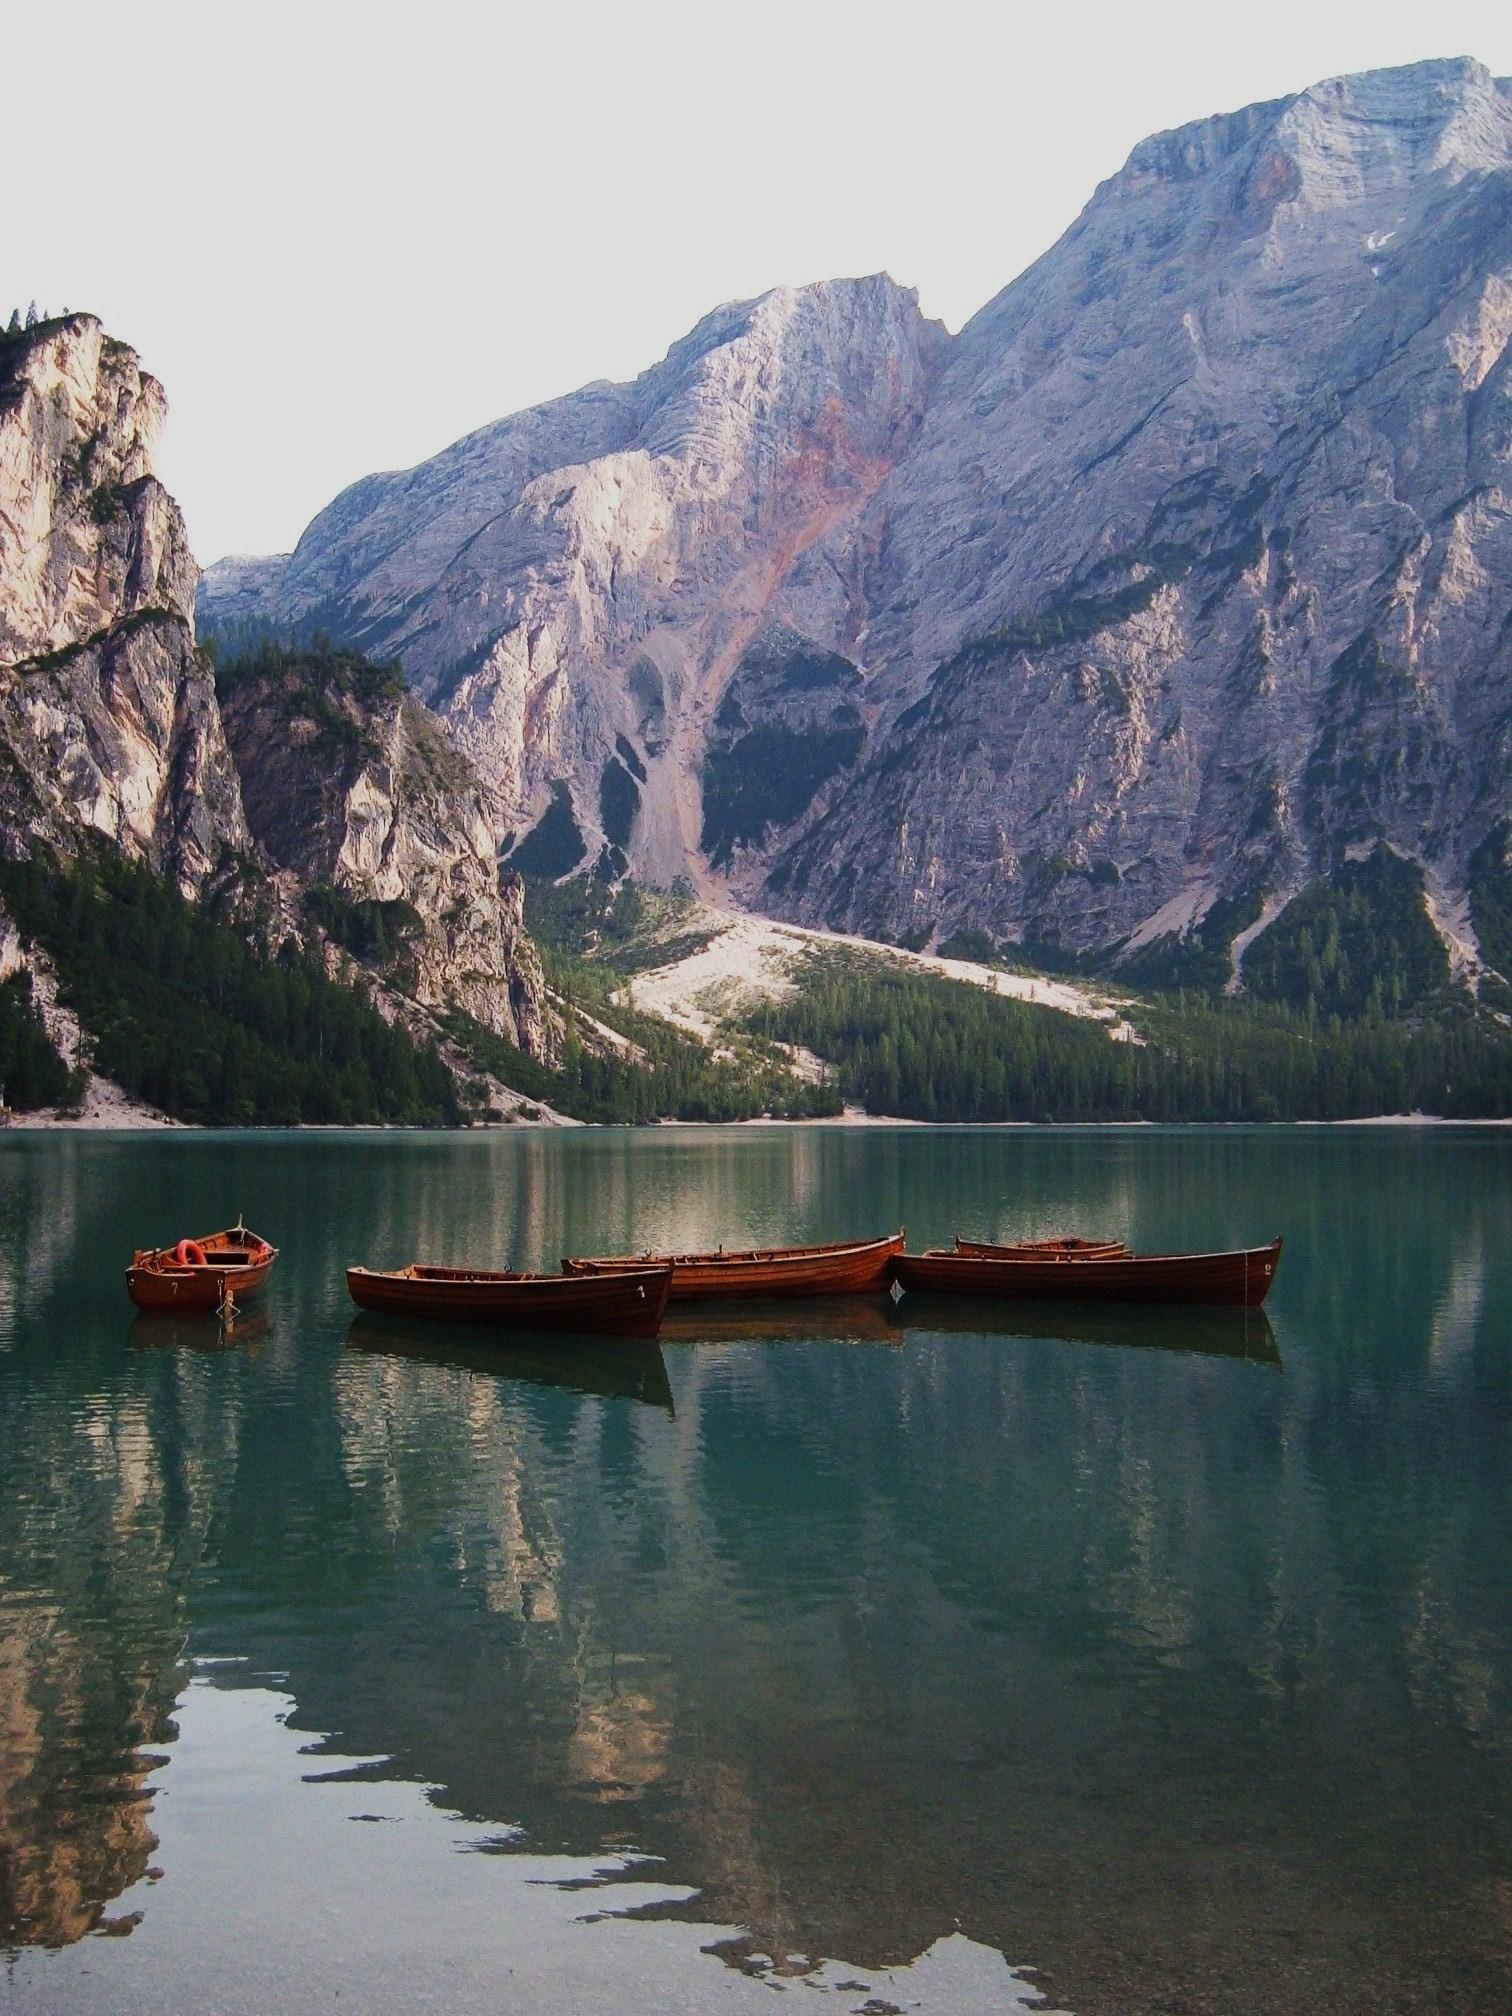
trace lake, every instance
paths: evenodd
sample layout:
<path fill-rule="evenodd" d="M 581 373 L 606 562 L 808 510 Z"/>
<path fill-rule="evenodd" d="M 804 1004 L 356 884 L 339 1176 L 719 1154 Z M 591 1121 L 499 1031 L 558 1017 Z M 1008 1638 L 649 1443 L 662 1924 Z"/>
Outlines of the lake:
<path fill-rule="evenodd" d="M 0 1149 L 0 2012 L 692 2010 L 982 2011 L 1506 2014 L 1512 1989 L 1512 1134 L 1494 1128 L 963 1130 L 808 1127 L 421 1135 L 5 1135 Z M 837 1238 L 908 1225 L 911 1244 L 1067 1230 L 1116 1234 L 1145 1249 L 1288 1242 L 1263 1315 L 887 1302 L 678 1315 L 661 1346 L 523 1347 L 353 1315 L 341 1273 L 350 1259 L 556 1266 L 561 1253 Z M 238 1216 L 283 1248 L 264 1305 L 232 1328 L 134 1317 L 120 1280 L 129 1251 Z"/>

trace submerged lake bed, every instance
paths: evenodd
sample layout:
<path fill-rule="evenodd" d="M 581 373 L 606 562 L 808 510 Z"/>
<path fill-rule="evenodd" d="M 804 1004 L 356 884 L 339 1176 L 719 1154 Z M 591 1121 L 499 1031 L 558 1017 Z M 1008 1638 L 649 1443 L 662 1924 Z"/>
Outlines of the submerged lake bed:
<path fill-rule="evenodd" d="M 756 2010 L 781 1991 L 845 2010 L 1503 2014 L 1512 1995 L 1512 1139 L 1496 1128 L 948 1129 L 808 1127 L 464 1134 L 9 1135 L 0 1155 L 0 2009 L 132 2012 L 165 2009 Z M 358 1317 L 343 1285 L 348 1262 L 556 1266 L 563 1254 L 832 1240 L 908 1227 L 911 1249 L 952 1239 L 1107 1233 L 1149 1251 L 1287 1243 L 1264 1313 L 921 1301 L 678 1307 L 658 1344 L 551 1345 Z M 232 1328 L 135 1316 L 121 1286 L 130 1252 L 242 1214 L 283 1250 L 267 1292 Z"/>

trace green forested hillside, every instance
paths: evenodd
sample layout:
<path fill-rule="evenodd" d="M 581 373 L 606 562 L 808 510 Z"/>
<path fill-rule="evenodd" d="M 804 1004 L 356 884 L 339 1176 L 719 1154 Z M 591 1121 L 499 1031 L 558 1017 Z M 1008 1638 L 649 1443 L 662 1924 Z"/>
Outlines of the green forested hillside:
<path fill-rule="evenodd" d="M 1307 893 L 1260 978 L 1281 1000 L 1187 992 L 1134 998 L 1125 1010 L 1142 1041 L 1111 1042 L 1104 1026 L 865 955 L 828 952 L 799 969 L 797 991 L 725 1030 L 715 1047 L 613 998 L 641 967 L 693 952 L 704 941 L 690 902 L 589 883 L 532 891 L 532 918 L 567 1033 L 560 1067 L 546 1068 L 460 1014 L 448 1026 L 464 1055 L 521 1093 L 583 1120 L 625 1122 L 819 1116 L 855 1102 L 873 1113 L 931 1121 L 1320 1120 L 1419 1110 L 1462 1118 L 1512 1115 L 1512 1032 L 1439 987 L 1434 1012 L 1406 1012 L 1442 972 L 1415 925 L 1414 895 L 1389 856 Z M 472 1102 L 435 1051 L 385 1023 L 365 996 L 335 983 L 291 946 L 275 956 L 254 949 L 213 903 L 189 904 L 151 873 L 103 853 L 82 862 L 0 863 L 0 896 L 24 933 L 53 956 L 64 997 L 94 1040 L 97 1069 L 175 1117 L 214 1124 L 456 1124 Z M 16 1108 L 61 1102 L 72 1088 L 34 1013 L 25 976 L 0 988 L 0 1083 Z M 779 1045 L 802 1045 L 830 1066 L 826 1083 L 795 1079 Z M 341 939 L 404 922 L 357 914 L 335 918 Z M 1361 978 L 1374 951 L 1404 977 L 1384 986 L 1378 956 L 1368 988 Z M 593 1024 L 617 1030 L 640 1054 L 620 1055 Z"/>
<path fill-rule="evenodd" d="M 1494 970 L 1494 976 L 1483 983 L 1483 992 L 1504 1010 L 1512 1009 L 1512 822 L 1501 821 L 1469 861 L 1473 921 L 1483 957 Z"/>
<path fill-rule="evenodd" d="M 549 1070 L 460 1014 L 449 1018 L 448 1029 L 477 1067 L 493 1070 L 510 1087 L 582 1120 L 625 1123 L 665 1118 L 689 1121 L 730 1121 L 761 1116 L 796 1118 L 838 1114 L 842 1103 L 835 1087 L 795 1080 L 771 1044 L 732 1029 L 716 1054 L 689 1033 L 611 999 L 648 959 L 661 963 L 696 949 L 702 941 L 695 932 L 659 938 L 651 951 L 645 933 L 677 923 L 680 899 L 649 895 L 628 887 L 613 892 L 591 879 L 562 885 L 531 884 L 526 908 L 549 982 L 565 1014 L 567 1033 L 561 1066 Z M 586 1020 L 587 1016 L 631 1041 L 644 1054 L 644 1063 L 609 1051 Z"/>
<path fill-rule="evenodd" d="M 1297 1008 L 1352 1019 L 1370 1013 L 1398 1018 L 1438 1003 L 1449 983 L 1448 954 L 1425 909 L 1422 869 L 1382 846 L 1361 862 L 1345 863 L 1294 898 L 1248 950 L 1243 967 L 1244 986 L 1253 994 Z"/>
<path fill-rule="evenodd" d="M 44 1024 L 34 1004 L 30 976 L 22 971 L 0 984 L 0 1101 L 16 1111 L 30 1111 L 63 1103 L 79 1088 L 47 1035 Z"/>
<path fill-rule="evenodd" d="M 1190 996 L 1154 997 L 1128 1011 L 1144 1041 L 1115 1044 L 1097 1024 L 872 959 L 835 956 L 811 964 L 791 1001 L 770 1004 L 750 1019 L 754 1034 L 808 1047 L 833 1064 L 842 1094 L 873 1112 L 931 1121 L 1258 1120 L 1347 1118 L 1416 1110 L 1467 1117 L 1512 1115 L 1512 1036 L 1462 1013 L 1414 1028 L 1374 1011 L 1351 1023 L 1266 1004 Z"/>
<path fill-rule="evenodd" d="M 802 1118 L 839 1114 L 842 1102 L 833 1087 L 802 1084 L 748 1040 L 737 1057 L 716 1057 L 700 1042 L 660 1020 L 610 1010 L 613 1020 L 646 1054 L 644 1064 L 594 1047 L 571 1009 L 561 1065 L 554 1069 L 539 1064 L 459 1012 L 446 1018 L 449 1032 L 476 1067 L 490 1070 L 513 1089 L 582 1121 L 625 1124 L 667 1119 L 721 1123 L 757 1117 Z"/>
<path fill-rule="evenodd" d="M 800 1045 L 827 1061 L 831 1083 L 806 1089 L 807 1107 L 786 1108 L 753 1083 L 745 1109 L 835 1111 L 843 1100 L 880 1115 L 935 1121 L 1320 1120 L 1419 1110 L 1464 1118 L 1512 1114 L 1512 1033 L 1447 988 L 1414 870 L 1389 855 L 1341 877 L 1299 916 L 1269 974 L 1280 992 L 1294 954 L 1314 959 L 1334 988 L 1302 985 L 1302 1004 L 1222 993 L 1229 960 L 1213 958 L 1195 989 L 1129 994 L 1124 968 L 1109 977 L 1142 1041 L 1111 1042 L 1105 1026 L 900 965 L 885 955 L 824 952 L 799 969 L 797 993 L 745 1016 L 738 1033 L 757 1042 L 745 1055 L 747 1069 L 771 1060 L 770 1044 Z M 607 994 L 639 969 L 685 957 L 706 942 L 694 900 L 581 881 L 531 888 L 528 910 L 555 985 L 641 1041 L 666 1026 L 608 1008 Z M 608 1092 L 589 1059 L 586 1083 L 567 1094 L 583 1117 L 639 1117 L 649 1110 L 614 1071 Z M 1400 986 L 1381 983 L 1379 962 L 1365 987 L 1361 910 Z M 940 948 L 966 958 L 1011 952 L 979 934 Z M 1405 1004 L 1427 990 L 1434 1009 L 1410 1017 Z M 1320 1009 L 1316 992 L 1349 1005 L 1348 1014 Z M 726 1083 L 716 1113 L 737 1113 Z"/>
<path fill-rule="evenodd" d="M 103 853 L 85 861 L 59 862 L 41 857 L 0 865 L 0 893 L 24 935 L 42 945 L 57 966 L 61 992 L 95 1042 L 95 1066 L 127 1091 L 178 1118 L 212 1124 L 370 1123 L 455 1124 L 461 1117 L 453 1078 L 432 1046 L 418 1047 L 403 1030 L 387 1024 L 363 995 L 329 980 L 310 960 L 291 950 L 274 957 L 258 952 L 206 904 L 191 904 L 150 871 Z"/>

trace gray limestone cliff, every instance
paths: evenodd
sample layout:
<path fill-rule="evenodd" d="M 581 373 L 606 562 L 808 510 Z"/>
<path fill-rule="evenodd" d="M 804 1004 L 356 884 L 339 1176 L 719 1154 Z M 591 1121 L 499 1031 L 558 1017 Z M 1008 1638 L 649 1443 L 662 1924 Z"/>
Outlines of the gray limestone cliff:
<path fill-rule="evenodd" d="M 1480 66 L 1454 61 L 1340 81 L 1143 143 L 1052 251 L 965 327 L 908 459 L 874 504 L 886 564 L 874 578 L 867 646 L 885 698 L 869 761 L 847 795 L 775 871 L 786 900 L 802 914 L 905 931 L 967 921 L 1007 934 L 1104 947 L 1188 931 L 1222 900 L 1226 932 L 1261 918 L 1305 882 L 1380 841 L 1422 864 L 1441 919 L 1463 914 L 1469 860 L 1508 808 L 1512 738 L 1512 100 Z"/>
<path fill-rule="evenodd" d="M 212 569 L 201 604 L 215 625 L 311 626 L 394 652 L 485 777 L 498 827 L 551 872 L 596 862 L 665 882 L 682 873 L 808 920 L 921 939 L 970 924 L 1003 938 L 1123 952 L 1206 928 L 1241 944 L 1308 881 L 1382 844 L 1421 866 L 1426 901 L 1465 970 L 1476 968 L 1474 869 L 1512 810 L 1512 87 L 1458 59 L 1339 80 L 1144 141 L 1051 250 L 950 339 L 886 278 L 786 290 L 717 311 L 632 386 L 599 385 L 481 431 L 413 471 L 363 480 L 316 518 L 291 556 Z"/>
<path fill-rule="evenodd" d="M 178 507 L 150 471 L 151 450 L 166 410 L 161 388 L 92 316 L 78 314 L 0 342 L 0 837 L 15 851 L 36 839 L 65 844 L 78 832 L 94 833 L 173 877 L 191 893 L 248 840 L 235 773 L 224 739 L 208 669 L 196 654 L 193 622 L 197 574 Z"/>
<path fill-rule="evenodd" d="M 307 916 L 348 948 L 381 968 L 410 997 L 429 1009 L 460 1008 L 534 1057 L 552 1058 L 556 1041 L 538 956 L 524 928 L 524 891 L 519 876 L 500 871 L 480 783 L 433 715 L 406 690 L 397 675 L 345 653 L 269 654 L 221 674 L 221 705 L 252 832 L 277 869 L 293 875 L 307 893 Z"/>

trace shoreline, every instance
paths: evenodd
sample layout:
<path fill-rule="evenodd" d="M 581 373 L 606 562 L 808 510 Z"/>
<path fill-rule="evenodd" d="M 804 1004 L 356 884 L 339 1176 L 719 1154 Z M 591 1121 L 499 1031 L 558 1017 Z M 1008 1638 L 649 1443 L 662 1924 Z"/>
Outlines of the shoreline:
<path fill-rule="evenodd" d="M 1512 1117 L 1454 1117 L 1419 1113 L 1374 1115 L 1328 1120 L 1250 1120 L 961 1121 L 929 1122 L 906 1117 L 847 1112 L 841 1115 L 789 1118 L 759 1116 L 733 1121 L 576 1122 L 571 1132 L 699 1133 L 737 1128 L 869 1130 L 898 1129 L 931 1131 L 1112 1132 L 1136 1129 L 1170 1131 L 1249 1129 L 1475 1128 L 1512 1129 Z M 95 1111 L 78 1117 L 13 1115 L 0 1136 L 30 1134 L 176 1135 L 194 1137 L 361 1133 L 385 1136 L 445 1136 L 450 1138 L 563 1133 L 560 1121 L 524 1121 L 455 1127 L 410 1127 L 378 1123 L 300 1123 L 290 1126 L 220 1126 L 177 1121 L 161 1116 L 122 1119 Z"/>

